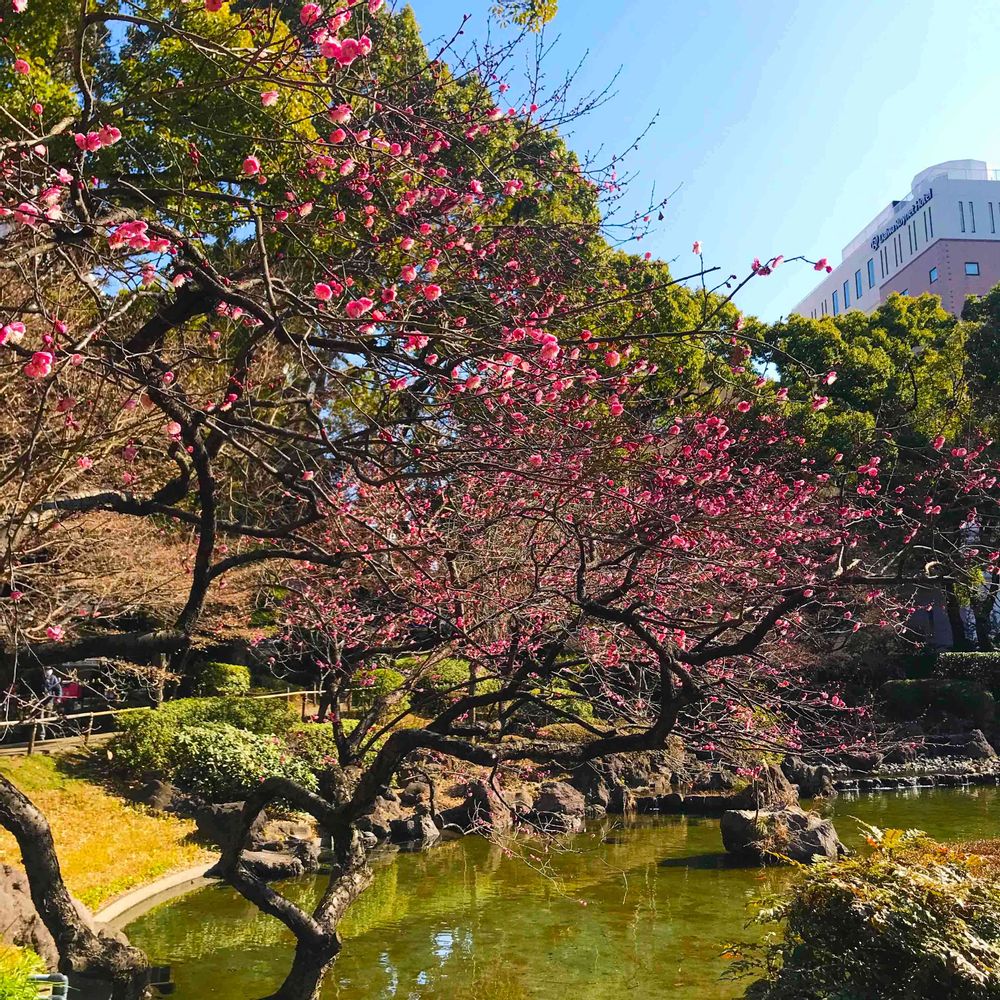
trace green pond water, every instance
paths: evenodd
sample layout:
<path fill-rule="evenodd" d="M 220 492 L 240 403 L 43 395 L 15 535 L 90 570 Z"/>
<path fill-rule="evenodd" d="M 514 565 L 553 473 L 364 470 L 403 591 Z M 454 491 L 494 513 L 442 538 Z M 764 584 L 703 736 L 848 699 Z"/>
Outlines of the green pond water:
<path fill-rule="evenodd" d="M 691 817 L 641 817 L 630 823 L 604 821 L 557 850 L 501 848 L 473 836 L 422 852 L 393 855 L 380 864 L 374 884 L 353 907 L 343 930 L 346 943 L 323 992 L 324 1000 L 597 1000 L 662 997 L 674 1000 L 729 1000 L 742 994 L 743 986 L 719 979 L 727 964 L 721 955 L 725 943 L 747 937 L 745 924 L 752 899 L 790 877 L 787 869 L 732 865 L 722 852 L 718 821 Z M 157 962 L 172 965 L 177 1000 L 249 1000 L 264 996 L 280 982 L 291 958 L 291 939 L 274 919 L 263 916 L 229 888 L 210 886 L 161 905 L 125 928 L 131 939 Z M 1000 836 L 1000 788 L 946 789 L 840 798 L 832 809 L 842 839 L 849 847 L 860 844 L 855 818 L 885 827 L 919 828 L 944 841 Z M 318 898 L 321 880 L 309 878 L 282 888 L 301 901 Z"/>

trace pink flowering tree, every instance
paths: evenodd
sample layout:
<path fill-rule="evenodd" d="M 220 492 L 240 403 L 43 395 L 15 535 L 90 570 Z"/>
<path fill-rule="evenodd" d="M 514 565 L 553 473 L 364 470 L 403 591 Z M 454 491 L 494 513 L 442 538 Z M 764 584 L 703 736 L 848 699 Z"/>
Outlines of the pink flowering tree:
<path fill-rule="evenodd" d="M 780 419 L 780 394 L 747 367 L 747 331 L 728 301 L 739 281 L 709 285 L 697 243 L 692 273 L 705 281 L 700 292 L 680 292 L 665 266 L 623 254 L 616 245 L 640 236 L 662 205 L 626 212 L 618 164 L 580 161 L 555 132 L 590 104 L 506 80 L 518 41 L 468 55 L 425 52 L 410 14 L 393 14 L 378 0 L 283 8 L 205 0 L 172 8 L 93 4 L 71 14 L 38 0 L 10 11 L 0 183 L 5 289 L 0 330 L 0 382 L 11 413 L 3 439 L 3 660 L 9 672 L 93 656 L 184 665 L 197 633 L 225 586 L 280 582 L 289 649 L 328 666 L 333 685 L 354 685 L 374 661 L 409 655 L 408 690 L 444 655 L 461 656 L 471 669 L 448 707 L 420 729 L 400 729 L 380 704 L 350 735 L 335 721 L 339 749 L 321 796 L 279 779 L 266 781 L 245 805 L 243 831 L 276 798 L 308 811 L 331 833 L 335 859 L 324 899 L 309 913 L 251 875 L 241 862 L 245 835 L 224 845 L 221 869 L 236 889 L 295 934 L 296 958 L 275 999 L 312 1000 L 340 949 L 339 919 L 371 879 L 357 826 L 383 787 L 415 753 L 434 753 L 490 769 L 522 762 L 567 769 L 612 754 L 660 748 L 670 734 L 750 762 L 752 750 L 839 744 L 864 720 L 834 692 L 815 692 L 802 649 L 820 632 L 894 620 L 892 589 L 913 578 L 917 535 L 895 529 L 922 514 L 882 495 L 875 470 L 832 472 L 813 465 Z M 142 995 L 141 955 L 88 931 L 68 899 L 45 819 L 13 786 L 0 778 L 0 821 L 18 837 L 35 900 L 67 967 L 113 978 L 118 999 Z M 711 370 L 726 374 L 716 412 L 663 403 L 691 358 L 693 338 L 710 346 Z M 583 738 L 569 743 L 537 728 L 538 709 L 579 727 Z M 766 279 L 783 260 L 755 261 L 746 280 Z"/>

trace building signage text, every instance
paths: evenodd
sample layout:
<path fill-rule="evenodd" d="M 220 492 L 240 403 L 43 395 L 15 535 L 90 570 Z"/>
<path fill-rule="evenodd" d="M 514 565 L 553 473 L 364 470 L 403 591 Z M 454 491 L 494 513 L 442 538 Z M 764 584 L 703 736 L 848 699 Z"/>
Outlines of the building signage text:
<path fill-rule="evenodd" d="M 887 242 L 894 233 L 901 228 L 931 200 L 933 195 L 933 190 L 929 189 L 926 193 L 915 199 L 906 211 L 894 220 L 892 224 L 871 239 L 871 250 L 878 250 L 882 243 Z"/>

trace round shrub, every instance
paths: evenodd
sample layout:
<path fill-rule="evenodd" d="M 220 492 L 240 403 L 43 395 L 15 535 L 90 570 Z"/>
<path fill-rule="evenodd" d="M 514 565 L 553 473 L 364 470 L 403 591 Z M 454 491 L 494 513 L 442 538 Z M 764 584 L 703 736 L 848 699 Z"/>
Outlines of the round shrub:
<path fill-rule="evenodd" d="M 231 696 L 249 693 L 251 685 L 250 670 L 244 665 L 219 662 L 206 663 L 198 680 L 198 694 L 209 696 Z"/>
<path fill-rule="evenodd" d="M 354 706 L 366 711 L 372 707 L 378 699 L 388 696 L 402 687 L 406 679 L 403 674 L 393 668 L 379 667 L 365 672 L 359 676 L 359 687 L 352 692 L 352 702 Z M 403 711 L 409 707 L 409 699 L 405 697 L 393 705 L 391 710 L 395 713 Z"/>
<path fill-rule="evenodd" d="M 247 732 L 222 723 L 216 723 L 184 728 L 177 737 L 171 777 L 178 786 L 214 802 L 224 802 L 240 800 L 265 779 L 274 776 L 286 777 L 313 791 L 317 788 L 315 776 L 304 761 L 291 755 L 280 739 Z"/>

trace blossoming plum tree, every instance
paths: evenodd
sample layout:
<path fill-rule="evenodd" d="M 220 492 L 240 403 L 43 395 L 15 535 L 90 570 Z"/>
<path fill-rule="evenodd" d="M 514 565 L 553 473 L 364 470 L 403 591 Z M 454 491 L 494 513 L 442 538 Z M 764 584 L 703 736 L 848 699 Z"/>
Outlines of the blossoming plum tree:
<path fill-rule="evenodd" d="M 10 12 L 9 119 L 0 125 L 0 214 L 3 218 L 0 381 L 11 412 L 3 439 L 3 657 L 9 670 L 103 655 L 144 663 L 165 654 L 183 665 L 213 589 L 260 571 L 281 582 L 289 646 L 328 663 L 335 684 L 352 685 L 377 656 L 448 653 L 470 662 L 469 683 L 436 718 L 417 729 L 393 728 L 378 705 L 352 734 L 335 722 L 339 751 L 321 796 L 282 780 L 265 781 L 243 809 L 244 833 L 267 804 L 281 798 L 314 815 L 333 837 L 334 863 L 323 900 L 309 913 L 251 875 L 241 863 L 245 834 L 223 845 L 222 872 L 244 896 L 285 924 L 298 940 L 293 966 L 274 998 L 311 1000 L 341 947 L 337 924 L 370 879 L 357 824 L 412 754 L 428 751 L 491 769 L 522 761 L 567 768 L 611 754 L 658 748 L 679 732 L 707 751 L 836 744 L 857 720 L 836 693 L 816 694 L 796 648 L 817 632 L 898 617 L 889 588 L 911 577 L 934 530 L 922 527 L 927 494 L 883 497 L 876 463 L 833 471 L 816 465 L 782 421 L 780 393 L 748 370 L 742 323 L 725 294 L 668 294 L 678 279 L 612 245 L 640 235 L 660 205 L 625 212 L 618 164 L 581 163 L 555 129 L 588 108 L 532 84 L 511 104 L 506 76 L 516 41 L 446 65 L 420 46 L 411 14 L 392 15 L 380 0 L 288 7 L 206 0 L 177 5 L 86 3 L 73 15 L 32 0 Z M 34 897 L 67 967 L 113 978 L 118 998 L 142 995 L 141 956 L 89 932 L 68 900 L 45 820 L 13 786 L 0 779 L 0 821 L 18 837 Z M 174 544 L 175 567 L 138 550 L 152 580 L 131 585 L 146 594 L 180 578 L 178 605 L 152 624 L 133 613 L 141 595 L 96 590 L 81 569 L 111 524 L 139 525 Z M 699 412 L 694 396 L 670 407 L 696 338 L 711 343 L 711 369 L 728 375 L 713 412 Z M 532 725 L 538 706 L 578 726 L 583 738 L 569 743 Z M 747 280 L 771 274 L 782 258 L 754 262 Z M 418 656 L 404 684 L 413 688 L 426 668 Z M 988 475 L 973 470 L 976 489 L 993 489 Z"/>

